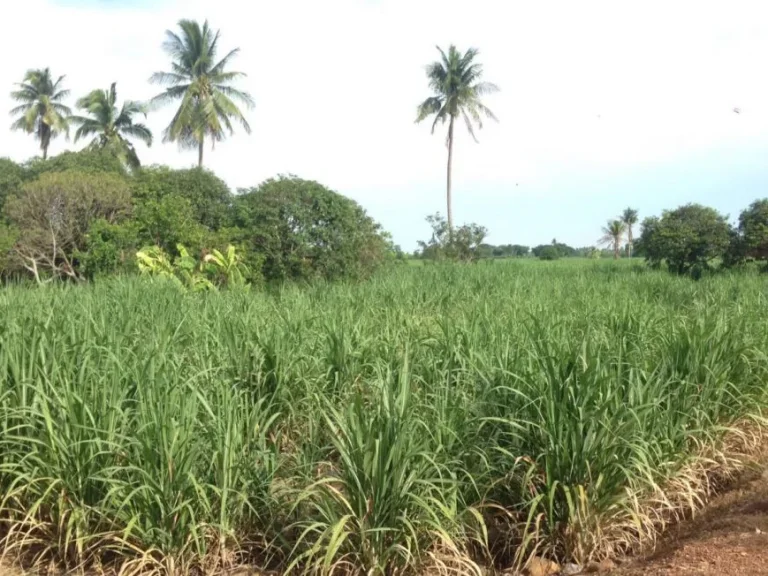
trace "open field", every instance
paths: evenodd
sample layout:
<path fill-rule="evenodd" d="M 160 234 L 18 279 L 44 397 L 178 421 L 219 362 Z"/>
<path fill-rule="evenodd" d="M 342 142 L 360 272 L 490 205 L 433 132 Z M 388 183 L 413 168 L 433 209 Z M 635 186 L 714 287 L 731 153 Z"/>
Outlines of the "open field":
<path fill-rule="evenodd" d="M 529 260 L 470 266 L 402 266 L 367 283 L 289 287 L 274 293 L 183 294 L 175 286 L 134 278 L 78 287 L 8 288 L 0 292 L 0 514 L 7 553 L 74 568 L 84 563 L 165 572 L 211 571 L 243 564 L 279 571 L 386 574 L 507 568 L 533 554 L 585 563 L 652 539 L 661 516 L 684 505 L 696 506 L 697 484 L 691 470 L 706 469 L 701 450 L 715 446 L 728 425 L 759 413 L 768 401 L 768 278 L 755 274 L 721 275 L 695 282 L 626 262 L 562 261 L 548 263 Z"/>

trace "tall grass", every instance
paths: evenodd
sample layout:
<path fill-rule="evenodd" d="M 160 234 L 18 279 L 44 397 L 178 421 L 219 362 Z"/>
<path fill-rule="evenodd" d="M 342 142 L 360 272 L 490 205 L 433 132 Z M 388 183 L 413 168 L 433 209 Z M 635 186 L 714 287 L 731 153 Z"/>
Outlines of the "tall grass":
<path fill-rule="evenodd" d="M 288 287 L 269 293 L 188 294 L 166 284 L 125 278 L 85 287 L 7 288 L 0 292 L 0 534 L 5 552 L 41 563 L 55 562 L 69 569 L 111 565 L 163 573 L 209 572 L 245 563 L 282 572 L 386 574 L 448 570 L 465 573 L 508 566 L 534 553 L 585 561 L 628 545 L 653 531 L 642 501 L 655 497 L 661 508 L 672 496 L 665 493 L 706 444 L 715 443 L 732 424 L 760 412 L 768 400 L 768 280 L 756 275 L 721 276 L 694 282 L 626 264 L 583 262 L 499 263 L 488 266 L 402 267 L 365 284 Z"/>

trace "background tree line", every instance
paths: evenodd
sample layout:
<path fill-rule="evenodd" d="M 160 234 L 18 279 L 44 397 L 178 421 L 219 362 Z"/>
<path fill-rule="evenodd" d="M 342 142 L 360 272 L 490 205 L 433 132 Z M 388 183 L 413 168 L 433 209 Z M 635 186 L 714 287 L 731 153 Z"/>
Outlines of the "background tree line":
<path fill-rule="evenodd" d="M 224 253 L 229 245 L 236 247 L 248 269 L 249 282 L 366 277 L 395 253 L 388 235 L 353 201 L 313 181 L 282 175 L 234 194 L 216 174 L 202 168 L 175 170 L 160 165 L 130 170 L 110 148 L 64 153 L 46 160 L 35 159 L 23 164 L 0 158 L 0 273 L 4 276 L 31 276 L 42 282 L 57 278 L 80 281 L 110 274 L 137 272 L 136 252 L 147 246 L 155 246 L 172 257 L 180 256 L 180 246 L 201 258 L 215 249 Z"/>

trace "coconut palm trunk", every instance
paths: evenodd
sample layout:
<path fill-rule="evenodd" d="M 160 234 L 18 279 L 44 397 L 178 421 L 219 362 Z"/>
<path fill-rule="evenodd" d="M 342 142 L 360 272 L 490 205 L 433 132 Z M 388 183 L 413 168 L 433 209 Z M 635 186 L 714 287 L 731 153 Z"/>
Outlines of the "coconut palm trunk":
<path fill-rule="evenodd" d="M 452 235 L 453 228 L 452 205 L 452 166 L 453 146 L 454 124 L 454 117 L 451 115 L 448 134 L 448 149 L 447 172 L 447 185 L 446 189 L 447 211 L 447 219 L 449 235 Z"/>
<path fill-rule="evenodd" d="M 198 166 L 200 169 L 203 165 L 204 147 L 204 139 L 205 138 L 201 137 L 198 143 Z"/>

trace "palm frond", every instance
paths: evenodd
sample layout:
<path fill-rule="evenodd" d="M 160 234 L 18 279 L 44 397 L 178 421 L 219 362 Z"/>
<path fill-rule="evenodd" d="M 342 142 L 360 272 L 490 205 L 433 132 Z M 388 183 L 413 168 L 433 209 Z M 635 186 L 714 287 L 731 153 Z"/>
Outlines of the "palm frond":
<path fill-rule="evenodd" d="M 145 143 L 149 147 L 151 147 L 153 140 L 153 136 L 151 130 L 143 124 L 133 124 L 133 125 L 124 127 L 119 131 L 123 134 L 140 140 Z"/>
<path fill-rule="evenodd" d="M 255 103 L 252 97 L 247 92 L 228 86 L 220 84 L 215 84 L 213 87 L 216 91 L 236 100 L 251 108 L 255 106 Z"/>

